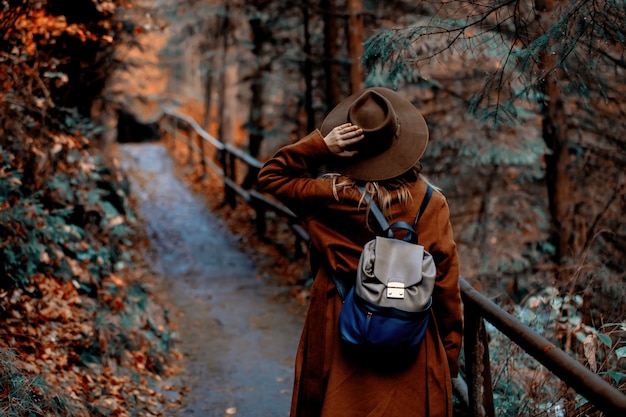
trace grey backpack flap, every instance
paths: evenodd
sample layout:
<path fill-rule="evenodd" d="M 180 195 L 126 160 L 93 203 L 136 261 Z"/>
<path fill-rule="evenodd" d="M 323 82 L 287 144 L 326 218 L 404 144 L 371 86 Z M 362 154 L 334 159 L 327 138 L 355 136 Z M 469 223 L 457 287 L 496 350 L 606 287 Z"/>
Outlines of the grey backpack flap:
<path fill-rule="evenodd" d="M 418 222 L 432 194 L 432 188 L 429 184 L 426 196 L 417 215 L 413 226 L 404 222 L 397 222 L 388 226 L 382 214 L 376 205 L 372 204 L 372 211 L 383 228 L 387 236 L 377 236 L 365 245 L 360 259 L 356 277 L 355 293 L 364 300 L 373 304 L 384 307 L 393 307 L 403 311 L 412 312 L 422 311 L 430 306 L 431 299 L 436 277 L 436 268 L 432 255 L 417 243 L 417 236 L 415 230 Z M 393 232 L 400 229 L 408 232 L 403 239 L 396 239 Z"/>
<path fill-rule="evenodd" d="M 429 305 L 435 282 L 436 270 L 432 256 L 420 245 L 393 238 L 376 236 L 376 238 L 365 245 L 357 271 L 355 291 L 361 298 L 374 304 L 385 307 L 393 307 L 405 311 L 415 312 L 424 310 Z"/>

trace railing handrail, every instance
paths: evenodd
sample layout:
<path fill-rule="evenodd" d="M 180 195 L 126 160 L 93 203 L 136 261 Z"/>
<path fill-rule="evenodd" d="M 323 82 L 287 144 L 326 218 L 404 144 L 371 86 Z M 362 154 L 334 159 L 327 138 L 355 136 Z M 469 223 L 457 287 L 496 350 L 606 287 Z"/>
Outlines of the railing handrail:
<path fill-rule="evenodd" d="M 473 288 L 466 280 L 461 278 L 460 283 L 463 300 L 466 306 L 470 304 L 480 310 L 480 315 L 528 354 L 538 361 L 565 383 L 593 404 L 600 410 L 611 416 L 626 416 L 626 396 L 599 376 L 592 372 L 547 339 L 534 331 Z"/>
<path fill-rule="evenodd" d="M 201 137 L 213 146 L 219 151 L 226 151 L 232 154 L 248 164 L 248 165 L 258 169 L 262 168 L 263 163 L 239 149 L 228 144 L 223 143 L 204 130 L 194 119 L 187 115 L 171 110 L 167 109 L 163 112 L 168 115 L 179 119 L 189 124 L 196 132 Z"/>
<path fill-rule="evenodd" d="M 472 287 L 465 279 L 460 278 L 460 287 L 465 309 L 465 327 L 464 334 L 466 358 L 466 371 L 470 392 L 470 407 L 475 416 L 494 416 L 487 337 L 483 323 L 484 318 L 507 337 L 578 393 L 584 397 L 599 410 L 610 416 L 621 417 L 626 416 L 626 395 L 592 372 L 562 350 L 498 306 Z M 236 204 L 233 192 L 237 193 L 256 210 L 258 230 L 264 229 L 264 219 L 261 223 L 259 218 L 268 209 L 285 218 L 292 227 L 297 239 L 308 243 L 308 235 L 293 212 L 279 202 L 254 190 L 245 190 L 236 183 L 233 167 L 224 166 L 220 168 L 211 162 L 214 170 L 224 181 L 226 200 L 232 205 Z M 202 129 L 198 123 L 190 117 L 172 110 L 166 110 L 165 114 L 175 120 L 187 123 L 201 139 L 209 143 L 219 151 L 230 154 L 255 169 L 261 169 L 263 163 L 246 153 L 232 146 L 221 142 Z M 204 154 L 204 145 L 196 146 L 192 143 L 192 138 L 188 137 L 189 149 L 200 153 L 200 158 L 204 167 L 209 162 Z M 222 164 L 232 163 L 231 158 L 223 157 Z M 474 368 L 471 364 L 476 362 L 480 365 Z"/>

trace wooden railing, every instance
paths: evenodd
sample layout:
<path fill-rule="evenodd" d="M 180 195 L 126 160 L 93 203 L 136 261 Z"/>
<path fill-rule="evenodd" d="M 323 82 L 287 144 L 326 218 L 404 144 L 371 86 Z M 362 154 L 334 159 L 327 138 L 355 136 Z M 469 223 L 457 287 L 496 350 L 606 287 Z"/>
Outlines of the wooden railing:
<path fill-rule="evenodd" d="M 460 282 L 464 308 L 464 346 L 468 404 L 471 415 L 478 417 L 495 417 L 490 365 L 488 340 L 484 321 L 486 320 L 514 343 L 544 366 L 567 385 L 586 398 L 588 402 L 608 416 L 626 417 L 626 395 L 592 372 L 562 350 L 508 313 L 474 289 L 467 281 L 461 278 Z M 262 163 L 239 149 L 221 142 L 205 131 L 190 117 L 173 111 L 167 111 L 161 121 L 161 128 L 168 140 L 185 141 L 189 149 L 190 160 L 196 155 L 195 162 L 200 164 L 204 174 L 208 174 L 207 167 L 223 181 L 225 202 L 235 209 L 238 197 L 255 210 L 257 232 L 263 236 L 266 231 L 266 212 L 272 211 L 290 225 L 295 237 L 296 255 L 300 255 L 309 237 L 293 212 L 275 200 L 253 189 L 241 187 L 237 179 L 237 161 L 241 161 L 247 168 L 257 172 L 261 169 Z M 211 147 L 208 151 L 205 144 Z"/>

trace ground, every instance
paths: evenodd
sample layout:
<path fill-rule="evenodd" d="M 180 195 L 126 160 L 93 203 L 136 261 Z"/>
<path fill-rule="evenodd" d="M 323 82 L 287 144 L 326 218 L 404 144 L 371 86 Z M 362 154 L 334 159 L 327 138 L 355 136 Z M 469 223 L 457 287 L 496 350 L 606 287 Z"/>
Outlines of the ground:
<path fill-rule="evenodd" d="M 129 176 L 134 203 L 152 246 L 145 252 L 155 272 L 153 291 L 170 311 L 171 322 L 178 332 L 177 348 L 184 356 L 181 384 L 187 392 L 183 398 L 179 416 L 220 416 L 237 414 L 261 416 L 288 415 L 292 381 L 292 366 L 302 324 L 302 308 L 292 296 L 293 287 L 269 268 L 254 263 L 251 252 L 243 253 L 239 245 L 251 236 L 232 234 L 225 219 L 221 219 L 207 206 L 206 195 L 191 191 L 185 179 L 176 175 L 177 170 L 164 143 L 119 144 L 117 152 L 122 168 Z"/>

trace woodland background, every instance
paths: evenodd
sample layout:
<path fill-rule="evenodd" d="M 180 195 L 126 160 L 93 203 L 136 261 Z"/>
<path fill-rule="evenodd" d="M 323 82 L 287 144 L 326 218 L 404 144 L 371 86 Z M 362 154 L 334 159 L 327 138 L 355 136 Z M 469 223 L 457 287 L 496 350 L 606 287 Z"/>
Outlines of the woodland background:
<path fill-rule="evenodd" d="M 615 384 L 623 388 L 624 365 L 625 227 L 623 220 L 626 193 L 624 124 L 625 4 L 619 1 L 393 1 L 389 2 L 320 0 L 303 2 L 253 1 L 230 3 L 200 2 L 184 7 L 186 12 L 200 16 L 199 10 L 212 10 L 204 19 L 194 20 L 179 40 L 192 43 L 202 72 L 204 124 L 220 140 L 239 144 L 262 161 L 281 145 L 295 141 L 316 127 L 337 102 L 363 86 L 380 85 L 398 89 L 423 111 L 431 131 L 431 141 L 422 162 L 426 175 L 443 190 L 451 206 L 452 221 L 461 257 L 463 275 L 483 292 Z M 512 370 L 525 367 L 523 358 L 505 343 L 495 343 L 496 356 L 502 358 L 497 379 L 510 381 L 511 391 L 501 393 L 504 415 L 537 413 L 533 397 L 558 398 L 556 391 L 540 394 L 531 387 L 548 387 L 540 370 L 524 381 L 532 401 L 519 405 L 510 399 L 519 398 Z M 173 67 L 174 78 L 189 76 Z"/>
<path fill-rule="evenodd" d="M 150 279 L 129 270 L 142 262 L 137 249 L 145 244 L 130 207 L 124 179 L 105 153 L 113 139 L 102 134 L 104 117 L 124 110 L 143 122 L 158 119 L 159 112 L 145 110 L 175 105 L 194 117 L 221 141 L 238 145 L 261 160 L 318 126 L 328 110 L 350 93 L 368 85 L 384 85 L 401 91 L 424 112 L 432 137 L 423 162 L 424 172 L 448 197 L 464 276 L 481 291 L 623 390 L 626 376 L 625 314 L 626 228 L 623 218 L 626 201 L 625 86 L 626 4 L 622 1 L 547 0 L 473 1 L 213 1 L 201 0 L 157 1 L 160 18 L 149 25 L 137 25 L 125 17 L 130 8 L 143 15 L 145 2 L 86 0 L 16 0 L 0 2 L 0 106 L 1 312 L 4 323 L 0 372 L 0 410 L 9 415 L 83 414 L 106 415 L 125 410 L 158 415 L 177 401 L 162 381 L 175 372 L 176 358 L 165 316 L 142 282 Z M 575 413 L 594 413 L 577 397 L 493 333 L 493 352 L 501 415 L 553 415 L 556 398 Z M 110 76 L 121 64 L 118 45 L 132 45 L 142 32 L 168 30 L 167 21 L 179 21 L 173 41 L 162 49 L 161 61 L 170 78 L 163 91 L 139 97 L 141 104 L 125 102 L 114 89 L 107 88 Z M 253 186 L 254 171 L 241 176 L 245 186 Z M 306 290 L 306 273 L 291 283 Z M 134 395 L 114 388 L 135 383 Z"/>

